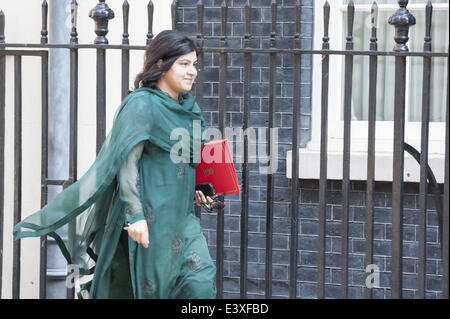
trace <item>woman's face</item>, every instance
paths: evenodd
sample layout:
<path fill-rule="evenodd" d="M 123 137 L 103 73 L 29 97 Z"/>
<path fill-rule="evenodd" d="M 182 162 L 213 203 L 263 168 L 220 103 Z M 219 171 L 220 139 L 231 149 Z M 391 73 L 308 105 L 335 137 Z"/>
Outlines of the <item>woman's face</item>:
<path fill-rule="evenodd" d="M 171 67 L 158 81 L 158 85 L 160 89 L 170 94 L 173 98 L 178 99 L 178 94 L 185 91 L 190 91 L 197 75 L 197 71 L 196 67 L 197 63 L 197 55 L 195 51 L 189 53 L 181 56 L 173 63 Z"/>

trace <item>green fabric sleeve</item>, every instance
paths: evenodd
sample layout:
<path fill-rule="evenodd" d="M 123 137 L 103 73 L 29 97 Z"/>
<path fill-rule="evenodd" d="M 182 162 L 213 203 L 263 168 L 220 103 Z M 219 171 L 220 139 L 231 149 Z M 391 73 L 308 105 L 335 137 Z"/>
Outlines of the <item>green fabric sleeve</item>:
<path fill-rule="evenodd" d="M 132 224 L 136 222 L 141 220 L 145 220 L 145 216 L 143 212 L 137 212 L 135 213 L 129 217 L 127 215 L 127 222 L 130 224 Z"/>
<path fill-rule="evenodd" d="M 122 164 L 119 171 L 119 187 L 120 191 L 119 195 L 125 206 L 126 219 L 129 224 L 145 218 L 143 214 L 140 191 L 139 170 L 139 162 L 145 145 L 145 141 L 142 141 L 135 146 L 130 152 Z"/>

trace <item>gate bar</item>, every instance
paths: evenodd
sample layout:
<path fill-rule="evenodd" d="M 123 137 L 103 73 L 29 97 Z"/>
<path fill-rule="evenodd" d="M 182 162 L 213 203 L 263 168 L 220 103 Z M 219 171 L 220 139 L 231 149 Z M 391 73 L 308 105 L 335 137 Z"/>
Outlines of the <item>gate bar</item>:
<path fill-rule="evenodd" d="M 393 139 L 394 143 L 393 160 L 392 206 L 392 243 L 391 298 L 398 299 L 402 297 L 402 249 L 403 229 L 402 225 L 403 217 L 403 202 L 404 164 L 404 151 L 405 115 L 405 93 L 406 71 L 406 56 L 396 56 L 395 61 L 395 84 L 394 107 L 394 134 Z M 395 35 L 394 39 L 396 43 L 393 51 L 400 52 L 404 52 L 409 50 L 407 46 L 409 26 L 415 24 L 415 19 L 406 8 L 408 1 L 399 1 L 400 8 L 394 15 L 389 18 L 389 23 L 395 26 Z"/>
<path fill-rule="evenodd" d="M 265 293 L 267 299 L 272 297 L 272 252 L 273 222 L 273 206 L 274 190 L 273 175 L 268 170 L 267 175 L 267 179 L 266 214 L 266 244 L 265 255 L 266 259 L 265 270 L 266 289 Z M 273 156 L 272 151 L 271 130 L 274 126 L 274 119 L 275 115 L 274 106 L 274 101 L 276 94 L 276 69 L 277 57 L 276 53 L 271 53 L 269 57 L 269 95 L 268 130 L 268 137 L 267 141 L 268 145 L 267 149 L 269 154 L 270 166 L 274 165 L 272 162 Z M 276 1 L 271 1 L 271 23 L 270 44 L 270 48 L 276 48 L 276 43 L 275 34 L 276 29 L 277 11 Z"/>
<path fill-rule="evenodd" d="M 129 89 L 129 71 L 130 51 L 127 49 L 123 49 L 122 52 L 122 74 L 121 72 L 122 77 L 121 81 L 122 89 L 122 100 L 128 95 Z M 129 45 L 128 23 L 129 15 L 129 3 L 125 0 L 122 6 L 123 12 L 123 32 L 122 37 L 123 35 L 122 44 L 125 45 Z M 149 39 L 147 39 L 147 44 L 149 43 Z M 150 17 L 149 20 L 150 22 Z"/>
<path fill-rule="evenodd" d="M 221 212 L 217 211 L 216 230 L 216 257 L 217 275 L 219 286 L 218 288 L 216 283 L 217 293 L 217 298 L 222 298 L 223 294 L 223 284 L 224 262 L 224 211 Z M 219 91 L 218 93 L 219 97 L 218 104 L 218 126 L 222 136 L 224 136 L 226 109 L 225 110 L 226 102 L 227 60 L 228 54 L 222 51 L 219 56 L 219 62 L 220 66 L 219 71 Z M 220 46 L 225 47 L 227 43 L 226 29 L 227 17 L 227 8 L 226 3 L 224 0 L 221 6 L 221 31 Z"/>
<path fill-rule="evenodd" d="M 450 83 L 449 70 L 447 67 L 447 99 L 446 122 L 445 155 L 445 174 L 444 195 L 443 226 L 442 237 L 443 239 L 441 243 L 442 247 L 442 266 L 443 270 L 442 287 L 443 298 L 448 300 L 449 296 L 449 222 L 450 224 L 449 215 L 449 145 L 450 141 L 449 130 L 449 118 L 450 114 L 449 103 L 449 97 Z"/>
<path fill-rule="evenodd" d="M 325 238 L 326 216 L 326 209 L 327 205 L 326 201 L 327 187 L 327 150 L 328 128 L 328 97 L 329 75 L 329 55 L 325 53 L 322 56 L 322 84 L 321 88 L 322 92 L 321 97 L 321 129 L 320 152 L 320 170 L 319 193 L 319 209 L 318 232 L 318 299 L 325 299 L 325 287 L 324 283 L 325 275 Z M 328 34 L 330 14 L 330 6 L 327 0 L 324 5 L 324 34 L 322 46 L 322 50 L 324 51 L 329 49 L 329 39 Z"/>
<path fill-rule="evenodd" d="M 418 295 L 420 299 L 425 299 L 426 281 L 426 240 L 427 224 L 426 220 L 427 212 L 428 185 L 427 180 L 428 151 L 429 129 L 430 88 L 431 68 L 431 57 L 423 57 L 423 80 L 422 103 L 421 143 L 420 160 L 420 178 L 419 195 L 418 238 Z M 430 34 L 431 30 L 432 6 L 429 0 L 426 6 L 426 31 L 424 47 L 424 51 L 431 51 L 431 39 Z"/>
<path fill-rule="evenodd" d="M 22 131 L 22 57 L 17 54 L 14 58 L 14 79 L 15 83 L 14 108 L 14 164 L 14 225 L 21 221 L 22 180 Z M 13 291 L 12 295 L 13 299 L 20 299 L 20 271 L 21 249 L 20 241 L 18 240 L 13 242 Z"/>
<path fill-rule="evenodd" d="M 49 107 L 48 98 L 48 52 L 42 56 L 41 67 L 41 103 L 42 107 L 41 122 L 42 120 L 41 129 L 41 208 L 47 204 L 48 184 L 43 182 L 48 178 L 48 105 Z M 39 294 L 40 299 L 46 299 L 47 277 L 47 236 L 40 236 L 40 271 Z"/>
<path fill-rule="evenodd" d="M 247 286 L 248 240 L 248 197 L 249 193 L 248 186 L 249 175 L 248 170 L 248 138 L 246 134 L 244 134 L 244 160 L 241 167 L 242 177 L 241 218 L 241 230 L 240 253 L 240 299 L 247 299 Z M 250 53 L 244 53 L 243 88 L 243 119 L 242 128 L 244 133 L 248 127 L 250 104 L 250 93 L 251 73 L 252 57 Z M 247 1 L 244 7 L 245 17 L 245 24 L 244 47 L 249 48 L 251 36 L 250 32 L 251 14 L 251 5 L 249 0 Z"/>
<path fill-rule="evenodd" d="M 365 254 L 365 266 L 366 268 L 373 263 L 374 213 L 375 164 L 375 146 L 376 114 L 376 94 L 377 72 L 377 56 L 369 56 L 369 95 L 368 128 L 367 169 L 366 209 Z M 375 1 L 371 9 L 371 16 L 372 32 L 370 40 L 370 50 L 377 51 L 377 30 L 378 8 Z M 373 289 L 366 286 L 365 291 L 365 299 L 373 299 Z"/>
<path fill-rule="evenodd" d="M 351 124 L 352 90 L 353 62 L 353 55 L 345 55 L 345 70 L 344 105 L 344 125 L 343 160 L 342 199 L 342 225 L 341 242 L 342 246 L 341 251 L 341 271 L 342 275 L 341 280 L 341 298 L 346 300 L 348 293 L 348 243 L 349 239 L 348 226 L 349 204 L 350 178 L 350 160 Z M 348 32 L 346 46 L 346 51 L 353 51 L 353 34 L 354 10 L 355 10 L 353 1 L 350 1 L 347 7 L 347 26 Z"/>

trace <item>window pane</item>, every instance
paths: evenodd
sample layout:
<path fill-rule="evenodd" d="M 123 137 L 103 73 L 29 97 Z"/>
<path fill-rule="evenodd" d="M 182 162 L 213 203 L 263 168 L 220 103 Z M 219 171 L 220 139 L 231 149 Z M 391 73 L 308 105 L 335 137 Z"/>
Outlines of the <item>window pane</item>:
<path fill-rule="evenodd" d="M 395 61 L 394 57 L 378 56 L 376 105 L 377 104 L 377 121 L 393 121 L 394 92 L 394 79 Z M 352 119 L 365 121 L 368 120 L 369 72 L 369 56 L 354 56 L 352 91 Z M 353 34 L 354 50 L 369 50 L 371 34 L 371 17 L 369 11 L 355 11 Z M 393 13 L 386 11 L 379 11 L 378 20 L 379 27 L 377 31 L 378 45 L 378 51 L 392 51 L 395 44 L 394 39 L 394 28 L 386 22 Z M 347 33 L 347 15 L 345 12 L 343 20 L 344 25 L 343 48 L 345 48 L 346 37 Z M 344 91 L 344 83 L 345 75 L 343 66 L 342 83 L 342 92 Z M 342 57 L 342 62 L 344 67 L 345 57 Z M 340 112 L 343 120 L 343 111 Z M 342 93 L 342 106 L 344 97 Z"/>
<path fill-rule="evenodd" d="M 395 77 L 395 57 L 380 57 L 378 59 L 377 92 L 377 121 L 393 121 Z M 352 99 L 352 119 L 366 121 L 368 116 L 369 68 L 369 57 L 363 56 L 354 56 Z M 445 111 L 447 80 L 447 73 L 439 71 L 447 69 L 447 58 L 433 58 L 432 63 L 431 93 L 430 104 L 430 121 L 435 122 L 445 121 Z M 408 58 L 407 99 L 407 113 L 409 121 L 420 121 L 421 117 L 423 74 L 423 57 Z M 448 23 L 448 10 L 434 10 L 432 24 L 432 52 L 447 52 L 447 47 L 449 40 Z M 371 21 L 370 12 L 357 10 L 355 14 L 353 37 L 354 50 L 369 50 L 371 31 Z M 392 51 L 395 44 L 394 37 L 394 27 L 388 24 L 388 19 L 392 14 L 391 10 L 379 10 L 377 35 L 379 51 Z M 425 32 L 425 15 L 423 9 L 409 10 L 416 18 L 416 24 L 410 28 L 410 39 L 407 44 L 411 52 L 422 52 L 423 48 Z M 343 119 L 344 86 L 345 80 L 344 65 L 345 57 L 342 57 L 342 96 L 341 119 Z M 347 29 L 347 13 L 343 14 L 343 48 L 345 48 Z"/>
<path fill-rule="evenodd" d="M 447 70 L 448 62 L 448 58 L 433 58 L 432 62 L 430 96 L 430 122 L 445 122 L 445 107 L 447 91 L 447 72 L 442 71 Z M 423 84 L 423 58 L 415 57 L 409 59 L 410 65 L 410 72 L 409 91 L 409 121 L 421 121 L 422 98 Z M 432 40 L 432 51 L 437 52 L 447 52 L 449 37 L 448 27 L 449 29 L 448 11 L 441 11 L 435 10 L 433 13 L 431 34 Z M 425 13 L 421 10 L 410 11 L 416 18 L 416 25 L 410 28 L 410 38 L 408 45 L 411 51 L 423 51 L 425 32 Z"/>

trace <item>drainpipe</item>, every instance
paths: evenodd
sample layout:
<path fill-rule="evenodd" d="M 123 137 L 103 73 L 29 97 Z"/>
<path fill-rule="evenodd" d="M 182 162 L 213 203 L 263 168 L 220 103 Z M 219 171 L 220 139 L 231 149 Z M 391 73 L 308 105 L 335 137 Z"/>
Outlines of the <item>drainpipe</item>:
<path fill-rule="evenodd" d="M 70 69 L 69 50 L 53 48 L 49 52 L 49 155 L 49 164 L 48 169 L 49 179 L 62 180 L 68 179 L 69 167 L 69 120 L 70 110 L 69 99 L 70 93 L 69 89 Z M 53 238 L 47 236 L 47 281 L 46 298 L 51 299 L 64 299 L 67 295 L 67 288 L 65 284 L 67 272 L 67 263 L 60 250 Z M 49 1 L 49 43 L 69 43 L 71 30 L 70 17 L 70 0 L 59 0 L 57 1 Z M 62 190 L 62 186 L 49 186 L 47 202 L 49 202 Z"/>

